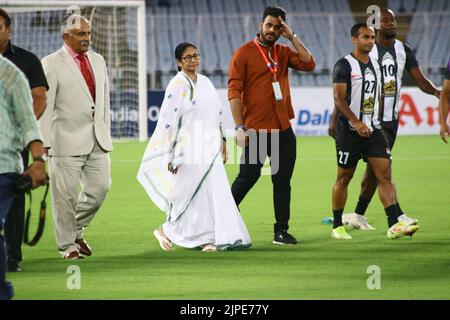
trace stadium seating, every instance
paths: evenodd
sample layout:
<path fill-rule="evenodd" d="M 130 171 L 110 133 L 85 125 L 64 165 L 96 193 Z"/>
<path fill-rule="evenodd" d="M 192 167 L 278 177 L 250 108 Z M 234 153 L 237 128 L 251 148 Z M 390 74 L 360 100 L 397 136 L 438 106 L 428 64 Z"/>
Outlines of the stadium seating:
<path fill-rule="evenodd" d="M 190 41 L 198 45 L 202 55 L 202 71 L 216 80 L 215 84 L 220 87 L 225 87 L 227 83 L 227 71 L 232 54 L 237 48 L 254 37 L 261 18 L 261 13 L 267 4 L 262 0 L 239 1 L 235 0 L 222 1 L 218 0 L 193 0 L 187 1 L 172 0 L 164 2 L 162 6 L 156 1 L 147 1 L 149 17 L 152 12 L 157 14 L 156 30 L 152 30 L 152 26 L 148 25 L 148 39 L 153 32 L 156 36 L 158 62 L 157 70 L 161 75 L 161 84 L 167 83 L 167 75 L 173 75 L 176 67 L 173 57 L 173 49 L 179 42 Z M 328 57 L 330 39 L 328 33 L 323 31 L 323 25 L 329 26 L 329 20 L 324 13 L 335 12 L 346 15 L 343 19 L 350 25 L 354 23 L 347 1 L 310 0 L 306 1 L 282 0 L 277 3 L 289 12 L 290 23 L 312 50 L 316 58 L 317 64 L 317 76 L 308 77 L 303 81 L 314 85 L 328 83 L 323 75 L 329 76 L 330 65 L 334 63 L 337 58 L 352 49 L 348 37 L 340 36 L 335 38 L 334 45 L 335 49 L 333 58 Z M 300 79 L 297 72 L 293 77 L 293 83 L 299 83 Z M 341 31 L 345 27 L 339 22 L 336 27 Z M 311 12 L 319 14 L 311 17 L 306 12 Z"/>
<path fill-rule="evenodd" d="M 179 42 L 188 41 L 197 45 L 202 55 L 202 72 L 214 79 L 215 86 L 226 87 L 229 62 L 234 51 L 242 44 L 252 39 L 257 32 L 263 9 L 268 5 L 270 1 L 260 0 L 226 0 L 147 0 L 147 13 L 146 17 L 147 31 L 147 73 L 157 75 L 157 86 L 161 89 L 176 72 L 176 64 L 174 58 L 174 49 Z M 276 3 L 288 10 L 288 22 L 313 53 L 317 63 L 316 69 L 313 74 L 292 73 L 291 81 L 293 85 L 308 85 L 319 86 L 330 85 L 333 65 L 339 58 L 351 51 L 352 47 L 349 35 L 349 28 L 358 20 L 352 12 L 348 0 L 278 0 Z M 446 0 L 388 0 L 388 6 L 398 14 L 406 15 L 408 26 L 406 39 L 416 52 L 420 64 L 435 82 L 439 83 L 442 79 L 442 69 L 446 64 L 450 50 L 450 2 Z M 58 11 L 47 11 L 39 13 L 22 12 L 13 14 L 15 29 L 12 39 L 14 43 L 35 52 L 40 58 L 61 47 L 59 28 L 56 22 L 62 18 L 63 13 Z M 132 34 L 137 31 L 130 12 L 125 16 L 126 34 Z M 128 51 L 137 52 L 137 42 L 126 36 Z M 283 38 L 280 43 L 288 43 Z"/>

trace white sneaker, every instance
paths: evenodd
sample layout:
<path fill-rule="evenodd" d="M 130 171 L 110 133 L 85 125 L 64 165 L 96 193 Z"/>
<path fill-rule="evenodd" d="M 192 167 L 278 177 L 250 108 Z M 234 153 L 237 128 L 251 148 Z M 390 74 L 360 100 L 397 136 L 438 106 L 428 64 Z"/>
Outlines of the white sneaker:
<path fill-rule="evenodd" d="M 398 217 L 398 221 L 403 222 L 403 224 L 408 225 L 414 225 L 418 224 L 418 219 L 411 218 L 409 217 L 405 214 L 402 215 Z"/>
<path fill-rule="evenodd" d="M 348 222 L 349 227 L 362 230 L 376 230 L 375 228 L 368 223 L 365 217 L 365 216 L 354 213 L 353 214 L 349 214 L 350 216 Z"/>
<path fill-rule="evenodd" d="M 342 217 L 342 222 L 344 225 L 348 225 L 350 220 L 355 213 L 345 213 L 347 214 L 343 214 Z"/>

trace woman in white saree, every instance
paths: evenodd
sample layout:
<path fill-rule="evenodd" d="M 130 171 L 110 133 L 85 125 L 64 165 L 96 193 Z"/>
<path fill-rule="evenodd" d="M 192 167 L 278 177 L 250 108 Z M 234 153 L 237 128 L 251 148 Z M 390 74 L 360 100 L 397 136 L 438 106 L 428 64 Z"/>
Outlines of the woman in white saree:
<path fill-rule="evenodd" d="M 179 72 L 168 84 L 156 127 L 145 152 L 137 178 L 157 207 L 167 214 L 166 222 L 153 233 L 164 250 L 172 250 L 172 242 L 182 247 L 191 248 L 202 247 L 204 251 L 226 250 L 239 247 L 250 247 L 251 241 L 247 229 L 232 196 L 230 187 L 223 164 L 226 160 L 226 147 L 220 125 L 222 106 L 215 88 L 208 78 L 197 73 L 200 57 L 195 45 L 188 43 L 181 43 L 176 47 L 175 54 Z"/>

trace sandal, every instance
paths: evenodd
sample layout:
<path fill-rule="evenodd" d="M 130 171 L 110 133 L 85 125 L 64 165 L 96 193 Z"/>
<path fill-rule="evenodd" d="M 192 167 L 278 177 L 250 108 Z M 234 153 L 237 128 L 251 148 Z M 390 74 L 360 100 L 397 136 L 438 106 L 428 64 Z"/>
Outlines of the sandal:
<path fill-rule="evenodd" d="M 209 243 L 209 244 L 204 245 L 202 251 L 205 252 L 216 252 L 217 250 L 216 246 L 213 244 Z"/>
<path fill-rule="evenodd" d="M 168 251 L 172 250 L 172 243 L 163 232 L 161 227 L 159 228 L 154 230 L 153 234 L 159 242 L 160 246 L 163 250 Z"/>

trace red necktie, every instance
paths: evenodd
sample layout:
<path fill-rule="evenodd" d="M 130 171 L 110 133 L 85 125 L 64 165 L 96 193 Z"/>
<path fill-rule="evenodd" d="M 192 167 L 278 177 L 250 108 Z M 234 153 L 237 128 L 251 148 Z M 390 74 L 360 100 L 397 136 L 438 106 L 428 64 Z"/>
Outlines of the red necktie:
<path fill-rule="evenodd" d="M 87 64 L 86 58 L 84 54 L 80 54 L 76 57 L 80 62 L 81 72 L 84 78 L 94 101 L 95 103 L 95 83 L 91 73 Z"/>

